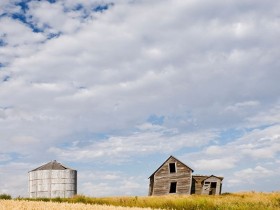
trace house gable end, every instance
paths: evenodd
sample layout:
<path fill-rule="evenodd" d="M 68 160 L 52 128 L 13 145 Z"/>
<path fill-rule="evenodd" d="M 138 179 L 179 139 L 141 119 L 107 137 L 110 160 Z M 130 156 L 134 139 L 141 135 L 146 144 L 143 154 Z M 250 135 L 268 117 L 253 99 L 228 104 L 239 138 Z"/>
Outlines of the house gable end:
<path fill-rule="evenodd" d="M 164 165 L 171 159 L 174 159 L 175 162 L 178 162 L 187 168 L 192 172 L 193 172 L 193 169 L 192 169 L 188 166 L 173 156 L 172 155 L 168 158 L 167 159 L 167 160 L 163 162 L 163 163 L 149 178 L 149 179 L 154 176 L 157 172 L 159 172 Z"/>

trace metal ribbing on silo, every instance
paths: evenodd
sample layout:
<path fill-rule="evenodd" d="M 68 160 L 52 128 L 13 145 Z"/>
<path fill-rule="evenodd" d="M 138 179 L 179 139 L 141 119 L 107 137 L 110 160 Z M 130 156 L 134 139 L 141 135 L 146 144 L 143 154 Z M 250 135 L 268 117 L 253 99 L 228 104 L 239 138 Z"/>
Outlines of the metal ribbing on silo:
<path fill-rule="evenodd" d="M 52 161 L 29 172 L 29 194 L 30 198 L 52 198 L 59 197 L 64 198 L 73 197 L 77 192 L 77 171 L 66 167 L 55 161 Z"/>

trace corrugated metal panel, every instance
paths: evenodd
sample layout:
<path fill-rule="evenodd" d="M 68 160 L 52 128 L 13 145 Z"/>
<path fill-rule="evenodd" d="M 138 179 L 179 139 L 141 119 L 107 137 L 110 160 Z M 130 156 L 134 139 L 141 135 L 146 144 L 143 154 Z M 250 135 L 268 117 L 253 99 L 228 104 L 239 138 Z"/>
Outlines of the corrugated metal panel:
<path fill-rule="evenodd" d="M 45 197 L 49 198 L 60 197 L 65 198 L 74 196 L 77 192 L 77 171 L 72 169 L 66 168 L 60 170 L 54 169 L 50 170 L 46 170 L 46 167 L 40 167 L 35 170 L 29 171 L 29 194 L 31 198 Z M 60 164 L 56 162 L 55 164 Z"/>

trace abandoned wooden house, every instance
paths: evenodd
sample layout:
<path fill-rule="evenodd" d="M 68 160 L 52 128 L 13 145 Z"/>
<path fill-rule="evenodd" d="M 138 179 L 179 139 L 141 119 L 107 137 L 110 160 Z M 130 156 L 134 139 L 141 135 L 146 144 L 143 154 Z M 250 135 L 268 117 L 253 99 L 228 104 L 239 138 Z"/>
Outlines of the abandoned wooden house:
<path fill-rule="evenodd" d="M 192 175 L 193 170 L 185 164 L 174 157 L 170 156 L 149 178 L 150 179 L 149 190 L 149 196 L 157 195 L 178 194 L 197 194 L 218 195 L 221 193 L 223 177 L 218 177 L 213 175 L 209 176 L 197 175 Z"/>

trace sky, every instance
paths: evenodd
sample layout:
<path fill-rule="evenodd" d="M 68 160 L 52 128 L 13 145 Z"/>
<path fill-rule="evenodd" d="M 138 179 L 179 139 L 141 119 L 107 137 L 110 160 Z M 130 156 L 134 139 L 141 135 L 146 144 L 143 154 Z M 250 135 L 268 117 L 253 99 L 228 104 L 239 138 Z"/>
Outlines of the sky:
<path fill-rule="evenodd" d="M 0 192 L 23 197 L 28 197 L 28 172 L 50 161 L 55 160 L 78 171 L 78 194 L 97 197 L 122 195 L 143 196 L 148 194 L 149 177 L 171 154 L 193 169 L 195 174 L 223 176 L 223 192 L 256 191 L 268 192 L 279 191 L 280 157 L 280 47 L 280 1 L 244 0 L 114 0 L 5 0 L 0 3 Z"/>

